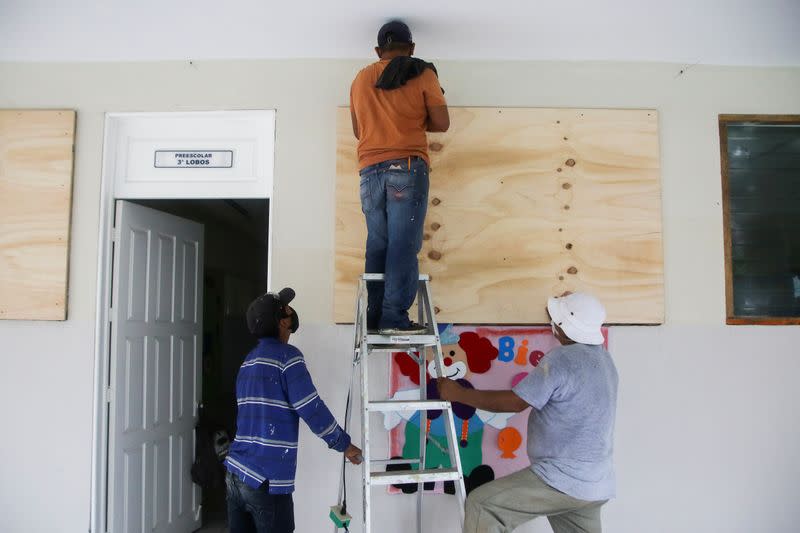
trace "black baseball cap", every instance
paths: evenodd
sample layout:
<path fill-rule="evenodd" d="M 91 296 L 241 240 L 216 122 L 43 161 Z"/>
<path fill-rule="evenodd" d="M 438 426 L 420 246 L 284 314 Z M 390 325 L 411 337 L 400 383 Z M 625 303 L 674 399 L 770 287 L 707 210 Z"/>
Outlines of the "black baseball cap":
<path fill-rule="evenodd" d="M 295 298 L 295 291 L 291 288 L 287 287 L 276 293 L 268 292 L 260 296 L 251 302 L 247 310 L 246 315 L 247 325 L 250 332 L 258 337 L 272 337 L 277 336 L 279 320 L 284 317 L 282 310 L 287 305 Z"/>
<path fill-rule="evenodd" d="M 394 43 L 404 43 L 409 44 L 413 43 L 411 33 L 409 28 L 404 22 L 397 20 L 392 20 L 381 27 L 378 33 L 377 41 L 379 47 L 383 48 L 389 44 Z"/>

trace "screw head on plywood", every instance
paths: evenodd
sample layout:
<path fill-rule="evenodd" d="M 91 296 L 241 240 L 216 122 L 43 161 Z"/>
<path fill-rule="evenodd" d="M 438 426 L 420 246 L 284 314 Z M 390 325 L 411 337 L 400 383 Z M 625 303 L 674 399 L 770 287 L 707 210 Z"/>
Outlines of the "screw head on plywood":
<path fill-rule="evenodd" d="M 441 202 L 441 200 L 440 199 L 435 197 L 436 198 L 433 198 L 431 202 L 433 204 L 431 205 L 438 206 Z"/>
<path fill-rule="evenodd" d="M 576 162 L 574 159 L 570 158 L 566 161 L 565 160 L 565 165 L 566 165 L 570 167 L 574 167 L 576 163 Z"/>
<path fill-rule="evenodd" d="M 434 250 L 433 250 L 428 253 L 428 257 L 432 260 L 436 261 L 440 260 L 442 256 L 441 252 Z"/>

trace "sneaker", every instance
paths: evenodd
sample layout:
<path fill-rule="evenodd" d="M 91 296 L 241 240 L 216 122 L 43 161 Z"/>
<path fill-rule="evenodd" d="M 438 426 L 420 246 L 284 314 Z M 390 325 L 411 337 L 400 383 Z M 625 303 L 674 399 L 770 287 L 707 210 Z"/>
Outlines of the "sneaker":
<path fill-rule="evenodd" d="M 427 332 L 427 327 L 411 321 L 407 326 L 397 326 L 383 327 L 379 330 L 381 335 L 419 335 Z"/>

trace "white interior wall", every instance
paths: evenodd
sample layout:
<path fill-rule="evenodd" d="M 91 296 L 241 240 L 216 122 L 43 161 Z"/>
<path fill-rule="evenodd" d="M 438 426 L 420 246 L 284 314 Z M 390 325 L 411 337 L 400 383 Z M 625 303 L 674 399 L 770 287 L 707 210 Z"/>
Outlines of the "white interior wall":
<path fill-rule="evenodd" d="M 605 508 L 605 530 L 623 533 L 693 531 L 713 532 L 796 531 L 800 520 L 795 487 L 800 468 L 800 420 L 795 411 L 800 392 L 794 381 L 800 370 L 800 327 L 724 327 L 724 277 L 717 113 L 800 113 L 800 70 L 694 66 L 680 76 L 678 65 L 658 64 L 449 61 L 438 65 L 450 105 L 593 107 L 652 107 L 660 111 L 667 323 L 660 327 L 622 327 L 611 330 L 611 348 L 621 376 L 616 444 L 620 496 Z M 347 379 L 349 330 L 331 324 L 332 299 L 335 150 L 335 106 L 347 103 L 349 83 L 361 62 L 330 60 L 275 61 L 38 64 L 0 63 L 0 108 L 70 108 L 78 110 L 68 321 L 63 323 L 0 322 L 4 369 L 0 376 L 0 407 L 8 438 L 0 441 L 0 530 L 12 532 L 86 532 L 89 521 L 97 239 L 99 224 L 100 176 L 104 112 L 274 108 L 278 110 L 273 235 L 273 283 L 295 287 L 303 326 L 295 342 L 304 349 L 322 395 L 341 416 Z M 296 501 L 298 532 L 317 532 L 329 527 L 326 508 L 336 500 L 337 457 L 303 429 Z M 375 504 L 387 533 L 409 530 L 413 498 L 389 498 L 376 492 Z M 431 497 L 429 519 L 443 533 L 457 530 L 452 502 Z M 549 531 L 544 522 L 524 531 Z"/>

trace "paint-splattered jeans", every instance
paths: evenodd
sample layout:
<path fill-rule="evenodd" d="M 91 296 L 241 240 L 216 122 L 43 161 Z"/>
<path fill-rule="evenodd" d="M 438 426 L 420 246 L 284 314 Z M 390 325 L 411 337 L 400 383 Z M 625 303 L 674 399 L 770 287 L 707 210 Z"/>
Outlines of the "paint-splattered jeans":
<path fill-rule="evenodd" d="M 294 533 L 293 499 L 291 494 L 270 495 L 267 482 L 257 489 L 253 489 L 232 473 L 226 472 L 226 481 L 228 516 L 228 525 L 230 533 Z"/>
<path fill-rule="evenodd" d="M 367 318 L 369 327 L 403 327 L 409 324 L 408 310 L 415 298 L 419 273 L 417 255 L 421 248 L 429 185 L 428 165 L 424 159 L 416 157 L 385 161 L 360 170 L 360 193 L 362 210 L 366 218 L 367 230 L 365 273 L 385 273 L 385 283 L 368 282 L 368 303 Z"/>

